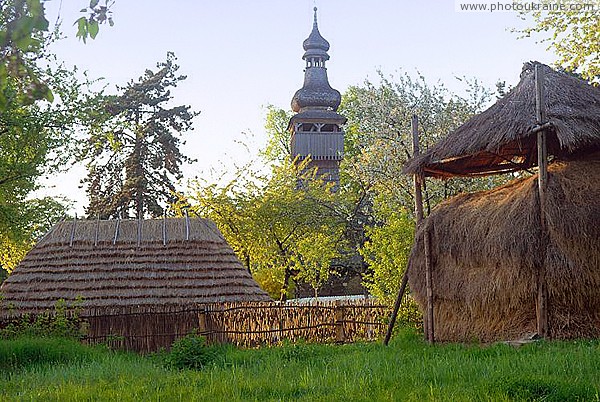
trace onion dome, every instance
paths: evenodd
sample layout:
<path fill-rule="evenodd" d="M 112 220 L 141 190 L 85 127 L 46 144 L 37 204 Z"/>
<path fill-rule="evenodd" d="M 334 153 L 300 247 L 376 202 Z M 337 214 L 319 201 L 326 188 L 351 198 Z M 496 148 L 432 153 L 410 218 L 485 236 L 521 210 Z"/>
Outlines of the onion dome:
<path fill-rule="evenodd" d="M 306 62 L 305 77 L 303 87 L 296 92 L 292 99 L 291 106 L 294 112 L 303 112 L 307 109 L 320 109 L 336 111 L 340 104 L 341 100 L 341 94 L 330 86 L 327 75 L 327 71 L 325 67 L 325 63 L 329 58 L 328 52 L 330 44 L 322 37 L 318 29 L 317 18 L 317 9 L 315 6 L 313 28 L 309 36 L 303 43 L 303 47 L 305 51 L 303 58 Z"/>
<path fill-rule="evenodd" d="M 302 59 L 306 60 L 311 57 L 318 56 L 322 57 L 326 60 L 328 60 L 330 55 L 326 54 L 330 47 L 330 45 L 328 41 L 322 37 L 318 29 L 317 18 L 317 9 L 318 8 L 314 7 L 314 19 L 313 28 L 308 38 L 304 40 L 303 45 L 305 52 Z"/>

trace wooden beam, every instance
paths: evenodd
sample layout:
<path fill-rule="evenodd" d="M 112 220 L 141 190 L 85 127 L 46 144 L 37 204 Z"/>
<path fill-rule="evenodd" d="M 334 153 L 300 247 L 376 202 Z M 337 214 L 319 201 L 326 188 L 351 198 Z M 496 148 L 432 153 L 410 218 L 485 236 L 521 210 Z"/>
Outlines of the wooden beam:
<path fill-rule="evenodd" d="M 387 346 L 391 337 L 396 320 L 398 311 L 405 293 L 408 281 L 408 274 L 410 265 L 408 265 L 403 275 L 401 285 L 393 308 L 385 338 L 383 344 Z M 423 179 L 423 175 L 414 175 L 413 179 L 414 189 L 415 211 L 415 216 L 416 224 L 415 233 L 417 232 L 423 220 L 424 215 L 423 210 L 422 188 L 421 185 Z M 418 126 L 418 116 L 413 114 L 411 122 L 413 146 L 413 157 L 419 156 L 420 152 Z M 424 316 L 424 327 L 426 327 L 425 318 Z"/>
<path fill-rule="evenodd" d="M 536 306 L 537 332 L 542 337 L 550 337 L 550 330 L 548 320 L 548 296 L 544 262 L 546 258 L 546 249 L 547 229 L 545 205 L 548 176 L 547 149 L 547 137 L 546 129 L 541 129 L 537 131 L 538 175 L 538 187 L 540 211 L 540 228 L 542 235 L 542 245 L 539 254 L 539 263 L 536 274 L 537 295 Z M 544 77 L 544 71 L 540 65 L 536 63 L 534 72 L 536 96 L 536 119 L 539 127 L 545 127 L 547 120 L 545 108 Z"/>
<path fill-rule="evenodd" d="M 398 312 L 407 286 L 408 280 L 408 275 L 405 273 L 408 271 L 408 267 L 403 276 L 400 288 L 397 296 L 395 302 L 390 318 L 390 322 L 388 324 L 388 328 L 383 343 L 387 346 L 390 340 L 397 317 Z"/>

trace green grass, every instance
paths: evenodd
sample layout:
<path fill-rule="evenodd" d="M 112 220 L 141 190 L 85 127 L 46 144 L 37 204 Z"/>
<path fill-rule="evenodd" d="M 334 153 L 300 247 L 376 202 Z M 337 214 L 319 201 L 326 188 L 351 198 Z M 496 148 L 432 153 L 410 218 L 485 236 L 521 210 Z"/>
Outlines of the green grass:
<path fill-rule="evenodd" d="M 0 342 L 0 401 L 85 401 L 108 400 L 131 401 L 234 401 L 238 400 L 265 401 L 293 400 L 312 401 L 600 401 L 600 341 L 542 342 L 523 346 L 517 349 L 505 345 L 481 346 L 449 345 L 428 346 L 414 333 L 405 331 L 393 339 L 389 347 L 377 344 L 331 345 L 290 345 L 252 350 L 241 350 L 230 347 L 220 347 L 213 349 L 215 360 L 202 370 L 172 370 L 163 364 L 164 356 L 144 357 L 133 354 L 112 352 L 103 348 L 87 348 L 72 341 L 57 339 L 24 339 Z"/>

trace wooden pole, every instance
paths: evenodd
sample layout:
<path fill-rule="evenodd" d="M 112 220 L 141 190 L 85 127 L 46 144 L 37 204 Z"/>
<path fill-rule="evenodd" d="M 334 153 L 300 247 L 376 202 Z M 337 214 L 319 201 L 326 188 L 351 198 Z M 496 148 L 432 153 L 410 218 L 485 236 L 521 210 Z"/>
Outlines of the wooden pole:
<path fill-rule="evenodd" d="M 538 184 L 540 211 L 540 227 L 543 241 L 539 256 L 540 264 L 536 272 L 537 298 L 536 308 L 537 330 L 538 334 L 542 337 L 547 337 L 550 335 L 548 322 L 548 297 L 544 263 L 546 255 L 546 242 L 547 232 L 545 212 L 545 204 L 547 183 L 548 179 L 547 148 L 547 141 L 546 130 L 539 130 L 537 134 L 538 169 Z M 544 83 L 544 71 L 540 65 L 536 63 L 534 72 L 536 96 L 536 118 L 538 126 L 542 126 L 546 123 Z"/>
<path fill-rule="evenodd" d="M 185 240 L 187 241 L 189 240 L 190 232 L 190 220 L 187 208 L 185 210 L 184 208 L 185 222 L 186 235 Z"/>
<path fill-rule="evenodd" d="M 70 247 L 74 246 L 73 245 L 77 221 L 77 215 L 76 212 L 73 220 L 70 234 Z"/>
<path fill-rule="evenodd" d="M 408 272 L 411 265 L 408 265 L 403 275 L 401 284 L 390 318 L 390 320 L 384 341 L 384 345 L 388 345 L 402 300 L 408 283 Z M 423 177 L 419 175 L 414 175 L 413 179 L 414 189 L 416 231 L 417 231 L 423 219 L 423 210 L 422 189 L 421 185 Z M 411 124 L 413 145 L 413 157 L 419 156 L 420 152 L 418 126 L 418 117 L 416 114 L 412 116 Z"/>
<path fill-rule="evenodd" d="M 402 278 L 402 280 L 398 295 L 397 295 L 388 326 L 388 328 L 384 340 L 384 345 L 387 346 L 391 337 L 399 309 L 404 294 L 407 286 L 408 280 L 408 275 L 405 273 L 408 271 L 408 267 Z"/>

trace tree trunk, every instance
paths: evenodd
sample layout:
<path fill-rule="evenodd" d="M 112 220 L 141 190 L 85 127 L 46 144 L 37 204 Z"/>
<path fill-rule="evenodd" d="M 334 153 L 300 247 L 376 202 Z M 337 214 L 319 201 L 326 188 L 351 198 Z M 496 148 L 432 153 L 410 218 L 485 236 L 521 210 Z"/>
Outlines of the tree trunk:
<path fill-rule="evenodd" d="M 284 281 L 284 285 L 281 294 L 281 301 L 287 301 L 287 293 L 289 288 L 289 284 L 291 277 L 291 273 L 289 269 L 290 268 L 285 268 Z"/>

